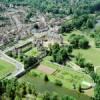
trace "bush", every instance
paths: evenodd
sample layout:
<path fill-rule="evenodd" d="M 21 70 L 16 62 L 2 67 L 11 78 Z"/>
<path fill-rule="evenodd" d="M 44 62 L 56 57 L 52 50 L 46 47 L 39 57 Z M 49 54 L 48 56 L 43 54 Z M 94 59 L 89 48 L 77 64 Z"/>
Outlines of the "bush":
<path fill-rule="evenodd" d="M 56 80 L 55 83 L 57 86 L 62 86 L 63 85 L 61 81 L 60 80 Z"/>
<path fill-rule="evenodd" d="M 80 48 L 85 49 L 89 47 L 89 41 L 85 38 L 79 40 L 79 44 Z"/>
<path fill-rule="evenodd" d="M 35 77 L 37 77 L 39 75 L 35 72 L 34 72 L 31 74 Z"/>

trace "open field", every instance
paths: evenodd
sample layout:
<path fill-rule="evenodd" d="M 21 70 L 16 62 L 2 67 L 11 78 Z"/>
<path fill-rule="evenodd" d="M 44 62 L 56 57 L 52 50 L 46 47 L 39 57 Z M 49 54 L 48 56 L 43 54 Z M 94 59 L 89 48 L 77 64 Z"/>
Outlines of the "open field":
<path fill-rule="evenodd" d="M 0 60 L 0 78 L 4 77 L 8 74 L 14 71 L 15 70 L 15 66 L 1 59 Z"/>
<path fill-rule="evenodd" d="M 66 66 L 65 67 L 63 66 L 65 68 L 62 68 L 62 66 L 55 63 L 51 63 L 53 62 L 49 61 L 53 58 L 49 56 L 45 58 L 44 59 L 42 63 L 42 65 L 47 66 L 52 68 L 57 69 L 56 72 L 55 72 L 51 75 L 49 77 L 52 82 L 55 82 L 55 78 L 56 79 L 60 80 L 63 84 L 64 87 L 71 89 L 73 89 L 73 84 L 76 84 L 77 90 L 79 86 L 81 84 L 82 84 L 83 81 L 85 81 L 89 83 L 92 83 L 93 82 L 89 75 L 86 74 L 82 72 L 76 72 L 74 71 L 70 68 Z M 91 95 L 93 95 L 93 91 L 92 90 Z"/>
<path fill-rule="evenodd" d="M 49 56 L 45 58 L 44 59 L 41 65 L 35 69 L 34 69 L 30 72 L 21 78 L 20 77 L 19 81 L 23 82 L 23 81 L 33 85 L 34 87 L 35 85 L 36 90 L 40 92 L 50 91 L 51 92 L 55 91 L 56 92 L 61 95 L 61 96 L 66 94 L 67 93 L 69 95 L 75 96 L 77 98 L 77 97 L 79 93 L 76 92 L 77 89 L 78 90 L 79 85 L 84 81 L 91 83 L 93 82 L 91 78 L 86 74 L 80 72 L 76 72 L 65 66 L 65 68 L 61 68 L 61 65 L 55 64 L 57 63 L 52 63 L 50 60 L 53 58 Z M 55 84 L 56 80 L 57 80 L 61 81 L 63 85 L 61 86 L 63 87 L 56 86 Z M 45 74 L 48 74 L 49 81 L 50 82 L 45 83 L 44 78 Z M 90 96 L 93 96 L 93 89 L 92 91 L 88 93 L 84 93 Z M 76 90 L 74 90 L 73 89 L 73 84 L 77 85 L 76 86 Z M 78 97 L 78 100 L 83 100 L 84 96 L 81 99 L 81 97 L 82 96 Z M 53 73 L 51 74 L 49 74 L 51 72 L 53 71 Z M 49 69 L 49 73 L 48 71 Z"/>
<path fill-rule="evenodd" d="M 100 66 L 100 49 L 98 48 L 91 48 L 89 49 L 84 50 L 82 49 L 77 49 L 73 51 L 73 55 L 78 55 L 76 54 L 81 53 L 86 60 L 94 64 L 94 66 Z"/>
<path fill-rule="evenodd" d="M 62 79 L 62 77 L 65 77 L 65 79 L 62 80 L 66 80 L 66 78 L 68 78 L 68 80 L 71 79 L 71 80 L 76 80 L 77 81 L 77 84 L 79 82 L 80 83 L 80 81 L 82 81 L 82 80 L 86 80 L 87 82 L 92 82 L 91 79 L 88 75 L 81 72 L 75 72 L 75 71 L 73 71 L 71 68 L 69 68 L 65 66 L 65 68 L 62 68 L 62 66 L 55 63 L 52 63 L 50 60 L 53 58 L 49 56 L 45 58 L 45 57 L 42 63 L 44 65 L 58 70 L 58 72 L 56 71 L 55 75 L 57 75 L 59 79 L 59 78 Z M 68 78 L 69 76 L 70 78 Z M 71 82 L 72 85 L 72 82 Z M 63 76 L 61 77 L 61 76 Z"/>
<path fill-rule="evenodd" d="M 51 93 L 56 92 L 58 94 L 60 95 L 58 96 L 70 95 L 68 96 L 73 96 L 77 99 L 75 100 L 85 100 L 83 99 L 88 100 L 90 100 L 90 98 L 86 95 L 80 93 L 74 90 L 71 90 L 67 88 L 57 86 L 51 82 L 45 82 L 43 78 L 43 74 L 40 72 L 35 71 L 35 74 L 36 72 L 38 76 L 34 76 L 32 73 L 34 72 L 31 72 L 31 74 L 29 73 L 21 78 L 20 77 L 19 82 L 28 82 L 26 83 L 31 84 L 34 88 L 35 86 L 36 91 L 41 93 L 45 93 L 43 92 L 47 91 Z"/>

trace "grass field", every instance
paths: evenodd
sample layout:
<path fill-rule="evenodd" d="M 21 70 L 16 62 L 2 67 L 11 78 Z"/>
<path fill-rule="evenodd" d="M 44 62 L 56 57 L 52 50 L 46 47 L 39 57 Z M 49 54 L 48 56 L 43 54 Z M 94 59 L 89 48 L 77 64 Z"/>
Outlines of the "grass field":
<path fill-rule="evenodd" d="M 75 100 L 90 100 L 90 99 L 87 95 L 81 94 L 78 92 L 74 90 L 71 90 L 67 88 L 57 86 L 51 82 L 45 82 L 43 78 L 43 74 L 39 72 L 35 71 L 38 75 L 37 77 L 31 74 L 33 73 L 32 71 L 30 75 L 30 73 L 26 74 L 26 75 L 19 79 L 19 82 L 27 82 L 28 84 L 33 86 L 37 92 L 43 93 L 47 91 L 51 93 L 56 92 L 60 97 L 61 95 L 61 97 L 65 95 L 73 96 L 77 99 Z"/>
<path fill-rule="evenodd" d="M 86 60 L 94 64 L 94 66 L 100 66 L 100 49 L 98 48 L 92 48 L 88 49 L 85 49 L 87 50 L 81 49 L 77 49 L 73 51 L 73 54 L 76 55 L 79 53 L 81 53 Z"/>
<path fill-rule="evenodd" d="M 0 60 L 0 78 L 4 77 L 8 74 L 14 71 L 15 70 L 15 66 L 1 59 Z"/>
<path fill-rule="evenodd" d="M 25 55 L 30 56 L 34 56 L 35 57 L 39 55 L 39 51 L 37 51 L 37 48 L 33 48 L 33 49 L 25 53 Z"/>
<path fill-rule="evenodd" d="M 66 66 L 65 67 L 63 66 L 65 68 L 62 68 L 62 66 L 55 63 L 53 63 L 50 61 L 52 58 L 53 57 L 49 56 L 45 58 L 44 59 L 42 63 L 42 65 L 50 67 L 56 69 L 57 71 L 51 75 L 49 77 L 52 82 L 55 82 L 55 79 L 59 80 L 64 84 L 62 85 L 66 88 L 73 89 L 73 84 L 76 84 L 77 90 L 79 86 L 83 81 L 85 81 L 91 83 L 93 82 L 89 75 L 86 74 L 82 72 L 76 72 L 74 71 L 70 68 Z M 93 91 L 92 90 L 91 95 L 93 95 Z"/>
<path fill-rule="evenodd" d="M 44 59 L 42 63 L 43 65 L 57 69 L 59 72 L 56 72 L 57 76 L 58 74 L 59 79 L 61 75 L 66 78 L 71 77 L 67 80 L 71 79 L 72 81 L 72 79 L 76 79 L 77 83 L 79 82 L 77 81 L 85 80 L 89 82 L 91 82 L 91 80 L 89 76 L 88 75 L 81 72 L 78 72 L 78 73 L 72 70 L 72 69 L 65 66 L 65 68 L 62 68 L 62 66 L 58 64 L 54 63 L 53 63 L 50 61 L 52 58 L 53 57 L 49 56 L 45 58 Z M 64 74 L 65 74 L 65 75 L 64 76 Z M 74 78 L 72 78 L 72 77 L 73 77 Z M 62 79 L 62 78 L 61 77 L 61 79 Z M 66 80 L 66 79 L 65 78 L 65 80 Z"/>
<path fill-rule="evenodd" d="M 73 52 L 74 57 L 75 56 L 79 53 L 83 54 L 82 55 L 86 60 L 87 61 L 93 64 L 95 68 L 96 67 L 100 66 L 100 48 L 96 48 L 95 46 L 95 42 L 93 37 L 92 39 L 89 35 L 89 34 L 91 31 L 90 30 L 86 30 L 82 32 L 83 31 L 75 30 L 69 33 L 66 33 L 63 35 L 64 41 L 67 41 L 69 36 L 71 35 L 69 34 L 80 34 L 85 33 L 82 35 L 86 36 L 86 37 L 89 41 L 89 43 L 91 47 L 92 48 L 86 49 L 74 49 Z M 100 74 L 100 68 L 98 68 L 97 73 L 99 76 Z"/>
<path fill-rule="evenodd" d="M 21 82 L 28 82 L 28 83 L 33 85 L 34 87 L 35 85 L 36 90 L 40 92 L 50 91 L 51 92 L 55 91 L 56 92 L 60 95 L 61 95 L 61 96 L 66 94 L 67 93 L 69 95 L 75 96 L 76 98 L 80 98 L 77 100 L 85 100 L 81 98 L 84 98 L 84 94 L 83 97 L 79 96 L 81 97 L 77 97 L 78 95 L 78 91 L 77 93 L 74 89 L 73 91 L 73 83 L 76 84 L 76 88 L 78 89 L 80 83 L 81 84 L 82 81 L 91 82 L 92 82 L 92 79 L 87 75 L 83 73 L 76 72 L 70 69 L 71 68 L 66 68 L 66 65 L 65 68 L 61 68 L 61 66 L 55 63 L 53 63 L 50 61 L 52 58 L 53 57 L 49 56 L 45 58 L 44 59 L 42 63 L 41 62 L 42 66 L 44 66 L 42 65 L 55 69 L 53 70 L 57 70 L 52 74 L 49 75 L 48 73 L 49 82 L 47 83 L 45 83 L 44 79 L 44 75 L 47 74 L 41 71 L 37 69 L 39 68 L 34 69 L 30 72 L 18 80 Z M 61 87 L 56 86 L 55 83 L 56 80 L 58 80 L 62 82 L 63 86 Z M 89 96 L 93 96 L 93 90 L 90 94 L 89 92 Z"/>

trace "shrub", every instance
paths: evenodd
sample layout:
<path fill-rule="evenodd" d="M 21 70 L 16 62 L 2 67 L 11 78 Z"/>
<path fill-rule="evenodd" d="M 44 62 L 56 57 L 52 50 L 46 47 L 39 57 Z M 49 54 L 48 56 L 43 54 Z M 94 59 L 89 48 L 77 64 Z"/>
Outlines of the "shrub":
<path fill-rule="evenodd" d="M 57 86 L 62 86 L 63 85 L 61 81 L 60 80 L 56 80 L 55 83 Z"/>
<path fill-rule="evenodd" d="M 35 77 L 37 77 L 39 75 L 35 72 L 34 72 L 31 74 Z"/>

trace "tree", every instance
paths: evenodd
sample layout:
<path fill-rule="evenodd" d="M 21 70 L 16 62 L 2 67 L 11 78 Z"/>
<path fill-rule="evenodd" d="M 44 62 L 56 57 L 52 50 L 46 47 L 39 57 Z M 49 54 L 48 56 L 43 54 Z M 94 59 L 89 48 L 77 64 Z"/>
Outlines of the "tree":
<path fill-rule="evenodd" d="M 43 100 L 50 100 L 50 93 L 49 92 L 45 92 L 44 97 L 43 95 Z"/>
<path fill-rule="evenodd" d="M 13 55 L 11 51 L 7 53 L 9 55 L 7 56 L 13 57 Z"/>
<path fill-rule="evenodd" d="M 89 47 L 89 41 L 85 38 L 83 38 L 79 40 L 79 47 L 85 49 Z"/>
<path fill-rule="evenodd" d="M 92 64 L 88 62 L 85 64 L 85 66 L 88 70 L 88 72 L 94 72 L 94 68 L 93 64 Z"/>
<path fill-rule="evenodd" d="M 86 67 L 85 66 L 85 62 L 87 62 L 85 60 L 80 53 L 76 56 L 76 64 L 77 64 L 82 68 Z"/>
<path fill-rule="evenodd" d="M 56 80 L 55 83 L 57 86 L 62 86 L 63 85 L 61 81 L 60 80 Z"/>
<path fill-rule="evenodd" d="M 53 100 L 58 100 L 58 94 L 57 93 L 53 93 L 50 99 Z"/>
<path fill-rule="evenodd" d="M 95 22 L 93 18 L 89 18 L 87 21 L 87 23 L 86 23 L 88 28 L 93 28 L 95 24 Z"/>
<path fill-rule="evenodd" d="M 81 94 L 83 92 L 82 89 L 82 88 L 80 84 L 78 89 Z"/>
<path fill-rule="evenodd" d="M 54 43 L 56 44 L 52 45 L 52 49 L 50 50 L 52 50 L 52 54 L 54 54 L 58 52 L 60 48 L 59 44 L 58 43 Z"/>
<path fill-rule="evenodd" d="M 79 43 L 80 35 L 72 34 L 71 34 L 68 40 L 69 40 L 69 41 L 73 47 L 74 48 L 79 48 Z"/>
<path fill-rule="evenodd" d="M 16 95 L 15 100 L 21 100 L 21 97 L 18 95 Z"/>
<path fill-rule="evenodd" d="M 35 65 L 38 61 L 36 57 L 27 57 L 24 59 L 24 63 L 25 69 L 26 69 L 30 67 L 34 66 L 34 63 Z"/>
<path fill-rule="evenodd" d="M 34 24 L 34 28 L 37 29 L 39 29 L 39 25 L 38 24 Z"/>
<path fill-rule="evenodd" d="M 1 81 L 0 82 L 0 97 L 4 92 L 5 88 L 3 86 L 4 83 Z"/>
<path fill-rule="evenodd" d="M 67 50 L 69 54 L 72 53 L 73 49 L 73 48 L 70 44 L 68 47 L 67 45 Z"/>
<path fill-rule="evenodd" d="M 71 22 L 65 22 L 61 27 L 59 31 L 61 32 L 59 33 L 66 33 L 67 31 L 67 33 L 72 31 L 73 30 L 73 26 Z"/>
<path fill-rule="evenodd" d="M 49 80 L 48 76 L 46 75 L 45 74 L 44 79 L 47 83 Z"/>
<path fill-rule="evenodd" d="M 89 42 L 87 38 L 85 36 L 81 35 L 72 34 L 71 36 L 70 34 L 69 41 L 72 45 L 74 48 L 80 48 L 85 49 L 89 47 Z"/>
<path fill-rule="evenodd" d="M 23 61 L 24 59 L 24 54 L 22 52 L 20 55 L 20 60 Z"/>
<path fill-rule="evenodd" d="M 60 46 L 59 44 L 55 43 L 55 44 L 51 46 L 50 44 L 49 49 L 50 54 L 53 58 L 53 61 L 60 64 L 65 64 L 68 59 L 69 61 L 69 55 L 72 51 L 72 47 L 70 46 Z"/>
<path fill-rule="evenodd" d="M 95 100 L 100 100 L 100 77 L 99 75 L 96 81 L 95 94 Z"/>

